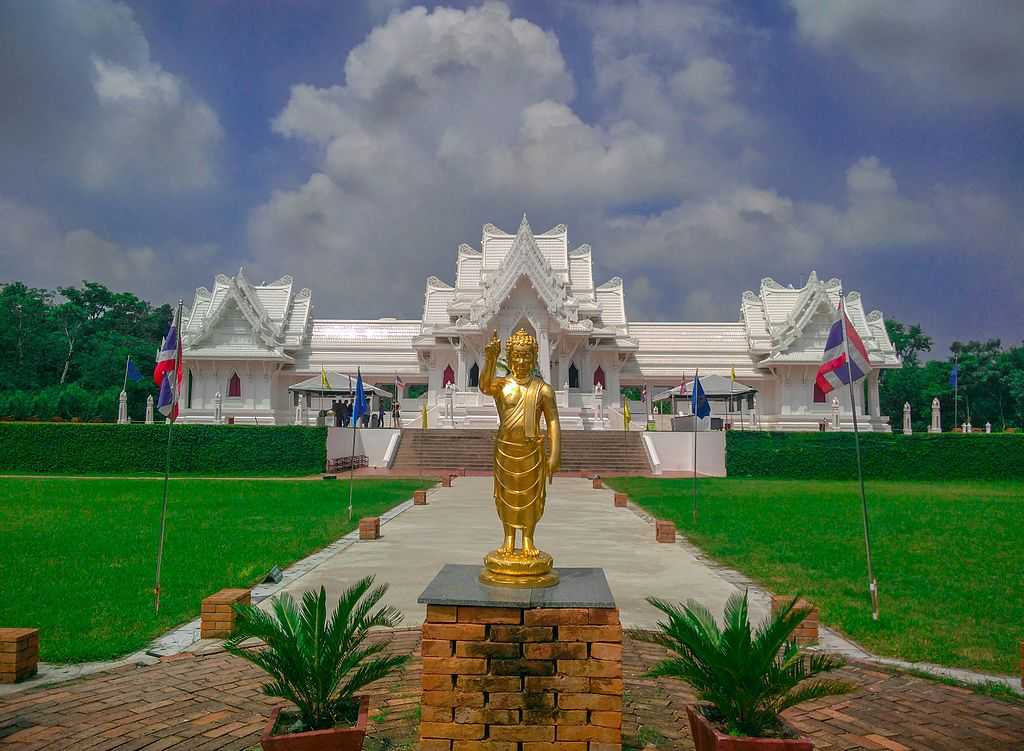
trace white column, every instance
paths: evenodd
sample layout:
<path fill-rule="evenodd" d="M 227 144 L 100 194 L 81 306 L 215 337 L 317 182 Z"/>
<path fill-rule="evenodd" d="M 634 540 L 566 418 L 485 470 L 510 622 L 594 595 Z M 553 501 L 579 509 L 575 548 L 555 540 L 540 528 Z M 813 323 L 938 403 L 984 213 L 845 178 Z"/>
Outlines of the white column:
<path fill-rule="evenodd" d="M 147 398 L 147 403 L 145 417 L 145 424 L 153 424 L 154 420 L 154 403 L 153 396 L 149 395 Z"/>
<path fill-rule="evenodd" d="M 468 384 L 467 373 L 467 369 L 466 360 L 464 354 L 464 346 L 461 342 L 457 349 L 456 383 L 459 390 L 464 390 Z"/>
<path fill-rule="evenodd" d="M 550 347 L 548 333 L 546 329 L 538 330 L 537 334 L 539 349 L 538 355 L 540 368 L 542 377 L 546 382 L 551 383 L 550 354 Z"/>
<path fill-rule="evenodd" d="M 934 433 L 942 433 L 941 425 L 940 404 L 938 398 L 933 398 L 931 409 L 931 424 L 929 428 L 929 432 Z"/>
<path fill-rule="evenodd" d="M 912 435 L 911 414 L 911 407 L 909 402 L 905 402 L 903 410 L 903 433 L 906 435 Z"/>
<path fill-rule="evenodd" d="M 875 370 L 870 373 L 868 379 L 868 397 L 870 408 L 870 417 L 878 419 L 880 416 L 879 371 Z"/>
<path fill-rule="evenodd" d="M 119 403 L 117 424 L 128 424 L 127 405 L 127 396 L 126 391 L 122 390 L 119 396 Z"/>

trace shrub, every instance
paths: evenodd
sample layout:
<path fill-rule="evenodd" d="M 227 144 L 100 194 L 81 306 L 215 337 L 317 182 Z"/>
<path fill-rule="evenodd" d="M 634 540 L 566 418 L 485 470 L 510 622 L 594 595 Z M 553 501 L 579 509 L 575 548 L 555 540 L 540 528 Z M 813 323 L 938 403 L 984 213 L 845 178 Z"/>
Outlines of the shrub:
<path fill-rule="evenodd" d="M 104 424 L 2 423 L 0 427 L 0 471 L 17 472 L 108 473 L 163 473 L 167 440 L 167 427 L 163 424 L 146 425 L 137 423 L 129 425 Z M 322 472 L 326 461 L 326 429 L 297 426 L 247 426 L 175 425 L 172 430 L 171 471 L 215 475 L 278 474 L 295 475 Z"/>
<path fill-rule="evenodd" d="M 995 480 L 1024 479 L 1024 434 L 915 434 L 907 437 L 901 434 L 870 433 L 860 435 L 861 451 L 865 478 L 879 480 Z M 800 479 L 850 480 L 857 477 L 854 436 L 851 432 L 806 433 L 759 432 L 729 431 L 726 435 L 726 467 L 728 476 Z"/>

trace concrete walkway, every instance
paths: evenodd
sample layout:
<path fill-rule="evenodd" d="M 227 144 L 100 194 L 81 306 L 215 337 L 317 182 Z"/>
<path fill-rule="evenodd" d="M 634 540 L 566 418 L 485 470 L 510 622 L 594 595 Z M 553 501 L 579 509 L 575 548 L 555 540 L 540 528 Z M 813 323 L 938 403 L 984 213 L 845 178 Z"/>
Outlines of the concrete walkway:
<path fill-rule="evenodd" d="M 549 488 L 546 511 L 537 531 L 537 545 L 554 556 L 556 567 L 603 566 L 625 626 L 653 627 L 659 614 L 643 600 L 649 595 L 675 600 L 697 599 L 719 616 L 728 597 L 739 589 L 693 555 L 683 544 L 656 544 L 653 524 L 631 510 L 613 507 L 613 491 L 592 489 L 590 480 L 557 477 Z M 298 599 L 303 592 L 325 586 L 330 596 L 337 597 L 343 588 L 364 575 L 375 574 L 378 581 L 390 583 L 387 600 L 402 611 L 407 627 L 422 622 L 426 608 L 415 601 L 444 563 L 482 564 L 482 557 L 501 542 L 501 530 L 494 507 L 491 477 L 458 477 L 452 488 L 435 488 L 428 493 L 428 506 L 413 506 L 383 526 L 381 539 L 357 543 L 284 588 Z M 752 620 L 761 620 L 767 613 L 764 601 L 751 598 Z"/>

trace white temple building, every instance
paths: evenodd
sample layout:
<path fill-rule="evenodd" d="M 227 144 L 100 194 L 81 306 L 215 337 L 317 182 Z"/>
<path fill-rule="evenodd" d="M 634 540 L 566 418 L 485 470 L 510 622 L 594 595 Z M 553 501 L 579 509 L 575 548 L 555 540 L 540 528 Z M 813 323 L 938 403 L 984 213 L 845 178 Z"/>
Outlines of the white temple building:
<path fill-rule="evenodd" d="M 622 429 L 622 388 L 647 386 L 649 395 L 691 379 L 694 372 L 729 376 L 734 368 L 737 381 L 757 389 L 757 396 L 739 406 L 715 405 L 735 427 L 756 427 L 766 430 L 815 430 L 832 419 L 833 404 L 814 401 L 814 380 L 834 313 L 841 297 L 875 367 L 856 400 L 862 430 L 889 431 L 888 418 L 879 415 L 878 370 L 901 366 L 880 312 L 866 313 L 858 292 L 844 293 L 839 279 L 820 281 L 813 271 L 801 287 L 784 286 L 768 278 L 739 298 L 739 320 L 724 323 L 638 322 L 627 318 L 623 282 L 618 276 L 595 286 L 589 244 L 570 249 L 567 228 L 563 225 L 534 234 L 525 218 L 514 235 L 484 224 L 479 250 L 464 244 L 458 247 L 454 285 L 432 276 L 426 281 L 421 319 L 344 320 L 314 318 L 310 289 L 294 290 L 290 275 L 271 283 L 252 284 L 241 271 L 234 277 L 217 275 L 212 291 L 200 287 L 183 320 L 186 372 L 181 419 L 188 422 L 213 422 L 217 413 L 236 422 L 267 424 L 314 423 L 317 405 L 289 391 L 289 387 L 322 371 L 354 374 L 359 367 L 366 382 L 389 386 L 399 377 L 407 390 L 401 400 L 403 425 L 419 427 L 423 400 L 427 402 L 429 427 L 494 427 L 498 420 L 492 401 L 476 389 L 486 341 L 495 329 L 503 339 L 522 325 L 538 339 L 540 373 L 555 386 L 563 425 L 568 429 Z M 852 429 L 848 391 L 838 395 L 842 429 Z M 644 426 L 644 406 L 629 404 L 637 428 Z M 425 385 L 423 396 L 408 398 L 408 386 Z M 677 411 L 686 414 L 689 406 L 680 400 Z"/>

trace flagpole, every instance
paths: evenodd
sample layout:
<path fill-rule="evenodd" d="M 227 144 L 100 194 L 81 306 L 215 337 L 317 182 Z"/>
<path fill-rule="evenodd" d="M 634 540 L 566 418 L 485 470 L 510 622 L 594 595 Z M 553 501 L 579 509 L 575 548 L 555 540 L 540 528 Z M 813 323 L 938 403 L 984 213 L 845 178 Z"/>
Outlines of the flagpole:
<path fill-rule="evenodd" d="M 357 419 L 351 419 L 352 431 L 352 440 L 350 458 L 350 477 L 349 488 L 348 511 L 348 520 L 351 521 L 353 509 L 353 495 L 354 473 L 354 455 L 356 439 Z M 350 376 L 347 374 L 349 389 L 352 390 L 352 381 Z M 353 413 L 355 412 L 356 400 L 354 391 L 353 394 Z"/>
<path fill-rule="evenodd" d="M 850 393 L 853 421 L 855 446 L 860 493 L 862 504 L 862 517 L 870 595 L 872 603 L 872 617 L 876 622 L 879 618 L 879 609 L 877 583 L 873 573 L 873 569 L 868 514 L 862 466 L 862 461 L 859 440 L 859 433 L 854 383 L 849 347 L 849 335 L 846 329 L 847 318 L 844 310 L 841 305 L 843 337 L 845 347 L 848 382 Z"/>
<path fill-rule="evenodd" d="M 166 447 L 165 470 L 158 550 L 155 581 L 155 613 L 159 615 L 161 592 L 161 574 L 166 524 L 171 446 L 173 420 L 168 420 L 167 441 Z M 175 331 L 177 339 L 177 349 L 181 349 L 183 345 L 181 339 L 182 334 L 180 325 L 183 305 L 183 299 L 179 299 L 178 311 L 175 321 Z M 174 393 L 174 403 L 177 403 L 179 395 Z M 167 378 L 169 374 L 165 374 L 163 378 Z M 177 372 L 174 376 L 177 380 Z"/>
<path fill-rule="evenodd" d="M 695 368 L 695 378 L 691 385 L 691 411 L 693 423 L 693 455 L 692 500 L 692 515 L 693 523 L 696 524 L 698 519 L 697 494 L 697 448 L 698 428 L 696 412 L 694 408 L 695 404 L 695 390 L 697 386 L 698 370 Z"/>
<path fill-rule="evenodd" d="M 124 377 L 122 391 L 126 391 L 126 386 L 128 374 L 128 369 L 131 355 L 129 354 L 127 357 L 126 361 Z"/>
<path fill-rule="evenodd" d="M 954 359 L 954 422 L 954 430 L 959 426 L 958 419 L 958 384 L 959 380 L 958 367 L 958 354 L 954 354 Z"/>

